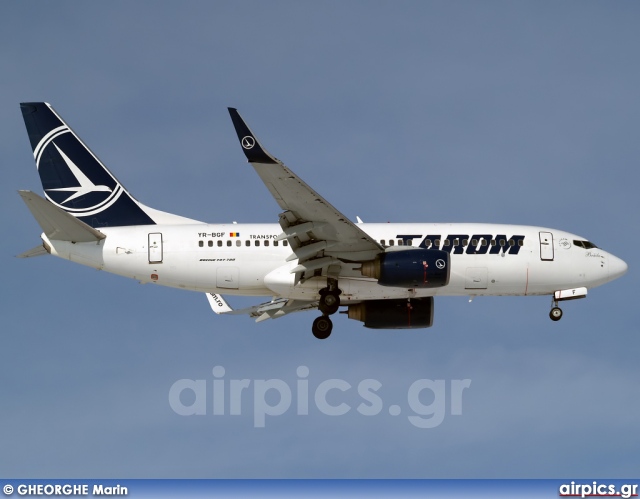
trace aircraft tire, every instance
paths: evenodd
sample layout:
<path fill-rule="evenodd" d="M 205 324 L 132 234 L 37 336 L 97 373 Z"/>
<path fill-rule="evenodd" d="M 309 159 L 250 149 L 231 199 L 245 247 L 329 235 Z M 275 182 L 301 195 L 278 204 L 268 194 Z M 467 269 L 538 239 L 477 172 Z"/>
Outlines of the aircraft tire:
<path fill-rule="evenodd" d="M 339 308 L 340 304 L 340 298 L 338 294 L 330 292 L 321 293 L 319 303 L 319 308 L 322 313 L 326 315 L 331 315 L 337 312 Z"/>
<path fill-rule="evenodd" d="M 562 317 L 563 313 L 561 309 L 558 307 L 553 307 L 550 312 L 549 315 L 552 321 L 559 321 Z"/>
<path fill-rule="evenodd" d="M 326 339 L 330 336 L 332 329 L 333 325 L 331 319 L 326 315 L 322 315 L 314 320 L 312 327 L 312 332 L 314 336 L 318 339 Z"/>

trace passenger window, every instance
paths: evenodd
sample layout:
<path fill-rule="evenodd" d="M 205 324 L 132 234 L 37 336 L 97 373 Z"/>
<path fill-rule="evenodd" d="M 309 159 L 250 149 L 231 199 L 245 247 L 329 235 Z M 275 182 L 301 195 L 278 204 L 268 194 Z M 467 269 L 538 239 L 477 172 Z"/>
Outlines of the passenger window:
<path fill-rule="evenodd" d="M 504 247 L 506 244 L 505 240 L 503 239 L 501 239 L 500 242 L 500 246 Z"/>
<path fill-rule="evenodd" d="M 209 240 L 208 243 L 208 245 L 209 247 L 213 247 L 213 241 Z"/>
<path fill-rule="evenodd" d="M 264 242 L 264 246 L 269 246 L 269 240 L 265 240 Z"/>
<path fill-rule="evenodd" d="M 487 245 L 487 240 L 483 238 L 481 242 L 481 246 L 486 247 Z"/>
<path fill-rule="evenodd" d="M 413 241 L 412 239 L 408 239 L 407 242 L 407 244 L 408 246 L 412 246 L 412 241 Z"/>
<path fill-rule="evenodd" d="M 239 247 L 241 246 L 241 242 L 240 240 L 236 240 L 236 246 Z"/>
<path fill-rule="evenodd" d="M 449 239 L 446 239 L 444 242 L 444 246 L 446 247 L 450 246 L 451 242 Z"/>
<path fill-rule="evenodd" d="M 426 239 L 425 242 L 425 247 L 427 248 L 431 247 L 432 243 L 433 242 L 429 239 Z"/>
<path fill-rule="evenodd" d="M 246 240 L 245 242 L 245 246 L 248 247 L 250 246 L 250 240 Z"/>
<path fill-rule="evenodd" d="M 283 246 L 286 246 L 284 247 L 288 246 L 288 241 L 286 240 L 283 241 Z"/>
<path fill-rule="evenodd" d="M 220 247 L 222 247 L 223 243 L 222 240 L 218 240 L 217 242 L 217 246 Z"/>
<path fill-rule="evenodd" d="M 440 239 L 436 239 L 434 242 L 434 244 L 436 247 L 440 247 L 441 243 L 441 240 Z"/>
<path fill-rule="evenodd" d="M 230 247 L 232 246 L 232 241 L 230 240 L 227 241 L 227 246 Z"/>
<path fill-rule="evenodd" d="M 404 245 L 403 244 L 403 240 L 402 239 L 398 239 L 397 241 L 397 245 L 400 246 Z"/>
<path fill-rule="evenodd" d="M 260 240 L 255 240 L 255 243 L 254 243 L 256 247 L 259 246 L 260 246 Z"/>
<path fill-rule="evenodd" d="M 492 247 L 493 246 L 496 246 L 497 244 L 496 240 L 494 239 L 492 239 L 490 243 Z"/>
<path fill-rule="evenodd" d="M 458 246 L 459 244 L 459 240 L 457 237 L 455 240 L 454 238 L 453 245 L 454 246 Z"/>
<path fill-rule="evenodd" d="M 462 242 L 462 246 L 466 246 L 468 245 L 468 241 L 467 239 L 463 239 Z"/>
<path fill-rule="evenodd" d="M 524 246 L 524 242 L 521 238 L 519 241 L 518 239 L 518 245 L 522 247 Z"/>
<path fill-rule="evenodd" d="M 201 239 L 198 243 L 199 247 L 203 247 L 204 245 L 203 241 Z"/>
<path fill-rule="evenodd" d="M 385 240 L 383 239 L 384 240 L 380 240 L 380 244 L 383 246 L 385 246 Z"/>
<path fill-rule="evenodd" d="M 471 245 L 474 247 L 476 247 L 478 244 L 478 240 L 476 239 L 472 239 L 471 241 Z"/>
<path fill-rule="evenodd" d="M 276 240 L 273 241 L 273 246 L 278 246 L 279 242 Z"/>
<path fill-rule="evenodd" d="M 391 239 L 389 241 L 389 246 L 394 246 L 394 241 L 395 240 Z"/>

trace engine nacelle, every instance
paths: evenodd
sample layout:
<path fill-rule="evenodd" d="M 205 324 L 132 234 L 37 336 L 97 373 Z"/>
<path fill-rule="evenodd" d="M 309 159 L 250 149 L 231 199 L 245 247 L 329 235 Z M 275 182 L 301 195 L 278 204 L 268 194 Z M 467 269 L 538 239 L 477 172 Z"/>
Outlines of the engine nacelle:
<path fill-rule="evenodd" d="M 431 327 L 433 323 L 434 303 L 433 297 L 421 298 L 367 301 L 348 307 L 348 318 L 364 322 L 364 327 L 375 329 L 411 329 Z"/>
<path fill-rule="evenodd" d="M 379 284 L 383 286 L 410 288 L 430 288 L 446 286 L 449 282 L 450 270 L 450 254 L 444 251 L 432 249 L 416 249 L 383 253 L 377 256 L 375 260 L 364 262 L 361 269 L 362 275 L 377 279 Z"/>

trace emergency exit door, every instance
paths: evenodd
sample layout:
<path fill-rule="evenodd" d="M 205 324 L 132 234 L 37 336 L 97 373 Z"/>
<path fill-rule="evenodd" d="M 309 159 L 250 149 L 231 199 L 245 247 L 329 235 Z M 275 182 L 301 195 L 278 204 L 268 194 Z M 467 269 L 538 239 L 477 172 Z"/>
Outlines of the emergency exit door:
<path fill-rule="evenodd" d="M 553 234 L 549 232 L 540 232 L 540 252 L 541 260 L 546 261 L 553 261 L 554 259 Z"/>
<path fill-rule="evenodd" d="M 162 263 L 163 259 L 163 246 L 162 233 L 148 233 L 148 259 L 150 264 L 155 263 Z"/>

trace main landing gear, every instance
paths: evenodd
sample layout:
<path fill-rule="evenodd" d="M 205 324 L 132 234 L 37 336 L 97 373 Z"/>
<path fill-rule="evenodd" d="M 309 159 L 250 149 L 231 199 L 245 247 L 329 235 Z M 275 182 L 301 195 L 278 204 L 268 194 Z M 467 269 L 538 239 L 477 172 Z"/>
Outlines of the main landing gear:
<path fill-rule="evenodd" d="M 552 307 L 550 311 L 549 316 L 552 321 L 558 321 L 562 318 L 563 314 L 563 313 L 562 309 L 558 307 L 558 301 L 553 296 L 552 303 Z"/>
<path fill-rule="evenodd" d="M 313 335 L 318 339 L 325 339 L 329 337 L 331 333 L 333 326 L 331 319 L 326 315 L 322 315 L 316 318 L 313 323 L 312 328 Z"/>
<path fill-rule="evenodd" d="M 315 337 L 319 339 L 325 339 L 330 336 L 333 326 L 332 322 L 329 316 L 337 312 L 340 305 L 340 297 L 341 291 L 337 286 L 337 280 L 329 278 L 327 282 L 327 286 L 319 291 L 320 297 L 318 308 L 323 315 L 315 319 L 312 326 L 312 332 Z"/>

